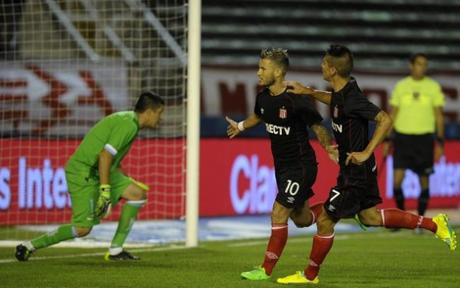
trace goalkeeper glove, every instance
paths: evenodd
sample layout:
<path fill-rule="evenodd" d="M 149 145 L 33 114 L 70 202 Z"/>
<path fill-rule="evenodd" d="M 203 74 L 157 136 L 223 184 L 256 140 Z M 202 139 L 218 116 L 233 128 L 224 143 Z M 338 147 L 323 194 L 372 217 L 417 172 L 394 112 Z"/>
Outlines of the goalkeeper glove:
<path fill-rule="evenodd" d="M 99 218 L 105 218 L 109 216 L 111 212 L 111 198 L 110 200 L 111 186 L 108 184 L 101 184 L 99 188 L 99 193 L 100 191 L 99 197 L 97 201 L 96 208 L 96 216 Z"/>

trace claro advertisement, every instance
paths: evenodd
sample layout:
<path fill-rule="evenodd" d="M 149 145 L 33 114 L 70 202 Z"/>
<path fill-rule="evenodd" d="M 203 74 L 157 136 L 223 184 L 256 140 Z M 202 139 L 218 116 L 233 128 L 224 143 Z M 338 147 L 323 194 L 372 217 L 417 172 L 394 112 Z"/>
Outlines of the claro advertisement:
<path fill-rule="evenodd" d="M 0 161 L 0 225 L 60 222 L 67 222 L 71 216 L 71 202 L 68 194 L 64 168 L 65 162 L 78 144 L 78 141 L 52 141 L 0 139 L 2 155 Z M 202 139 L 201 144 L 200 194 L 200 216 L 221 216 L 269 213 L 276 195 L 277 191 L 269 139 Z M 130 154 L 121 166 L 130 176 L 148 184 L 151 188 L 148 194 L 148 203 L 141 212 L 140 219 L 168 219 L 181 218 L 185 213 L 185 185 L 184 140 L 148 140 L 144 139 L 136 141 Z M 460 154 L 455 152 L 460 149 L 460 141 L 446 142 L 446 156 L 435 167 L 435 173 L 430 177 L 431 185 L 430 190 L 432 197 L 429 208 L 456 207 L 460 206 Z M 314 189 L 315 195 L 310 201 L 315 203 L 326 199 L 330 189 L 335 183 L 339 167 L 328 159 L 326 154 L 316 141 L 312 143 L 317 156 L 319 170 Z M 392 192 L 392 158 L 384 159 L 378 149 L 376 156 L 378 163 L 380 192 L 383 200 L 381 207 L 393 207 Z M 415 174 L 408 172 L 403 183 L 404 192 L 408 201 L 407 205 L 409 209 L 415 208 L 420 188 Z M 112 220 L 117 217 L 119 210 L 115 210 Z"/>

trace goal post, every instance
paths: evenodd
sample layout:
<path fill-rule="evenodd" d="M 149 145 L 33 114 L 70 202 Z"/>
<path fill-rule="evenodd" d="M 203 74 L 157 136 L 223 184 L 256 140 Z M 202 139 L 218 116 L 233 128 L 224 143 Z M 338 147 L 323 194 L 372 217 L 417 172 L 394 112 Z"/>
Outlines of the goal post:
<path fill-rule="evenodd" d="M 197 246 L 198 242 L 199 186 L 199 167 L 200 115 L 200 90 L 201 58 L 201 0 L 196 0 L 189 3 L 188 24 L 188 68 L 187 95 L 188 99 L 187 106 L 187 167 L 186 188 L 187 186 L 186 219 L 187 227 L 186 246 L 190 247 Z"/>

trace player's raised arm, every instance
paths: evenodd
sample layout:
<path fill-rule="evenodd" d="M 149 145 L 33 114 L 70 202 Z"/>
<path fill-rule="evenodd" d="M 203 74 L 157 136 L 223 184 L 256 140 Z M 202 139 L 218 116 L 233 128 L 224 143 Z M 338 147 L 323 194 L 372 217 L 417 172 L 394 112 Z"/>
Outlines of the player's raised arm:
<path fill-rule="evenodd" d="M 333 145 L 331 136 L 327 129 L 320 123 L 316 123 L 311 126 L 311 128 L 315 134 L 322 147 L 325 149 L 328 154 L 330 159 L 335 162 L 338 163 L 338 152 L 337 145 Z"/>
<path fill-rule="evenodd" d="M 288 87 L 287 92 L 303 95 L 308 95 L 319 101 L 328 105 L 330 105 L 331 99 L 331 92 L 319 90 L 314 89 L 308 86 L 305 86 L 299 82 L 295 81 L 285 81 L 286 86 Z"/>
<path fill-rule="evenodd" d="M 374 133 L 365 150 L 360 152 L 356 152 L 348 153 L 348 156 L 346 160 L 346 166 L 350 161 L 355 164 L 360 164 L 366 161 L 372 154 L 375 149 L 385 138 L 392 125 L 392 121 L 391 118 L 385 111 L 381 110 L 376 116 L 374 120 L 376 121 L 376 127 Z"/>
<path fill-rule="evenodd" d="M 227 127 L 227 134 L 229 137 L 231 139 L 235 137 L 237 135 L 242 131 L 244 130 L 244 124 L 240 124 L 227 116 L 225 117 L 226 121 L 230 124 Z M 242 129 L 238 128 L 238 125 L 241 125 Z M 239 122 L 242 123 L 243 121 Z"/>
<path fill-rule="evenodd" d="M 226 120 L 229 124 L 227 128 L 227 134 L 229 137 L 231 139 L 238 135 L 241 132 L 245 130 L 253 127 L 260 123 L 261 119 L 254 113 L 244 120 L 239 122 L 237 122 L 227 116 L 226 115 Z"/>

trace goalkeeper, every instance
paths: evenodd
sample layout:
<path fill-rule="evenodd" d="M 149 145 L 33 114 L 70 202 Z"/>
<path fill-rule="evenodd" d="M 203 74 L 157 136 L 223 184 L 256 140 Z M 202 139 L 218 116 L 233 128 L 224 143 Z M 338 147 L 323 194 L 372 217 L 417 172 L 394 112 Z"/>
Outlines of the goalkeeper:
<path fill-rule="evenodd" d="M 159 122 L 164 108 L 164 101 L 158 96 L 150 92 L 143 92 L 135 105 L 134 111 L 125 111 L 112 114 L 99 121 L 88 133 L 68 161 L 65 168 L 67 184 L 72 204 L 72 223 L 58 227 L 54 232 L 45 234 L 17 246 L 15 256 L 20 261 L 26 261 L 35 250 L 47 247 L 66 240 L 85 236 L 89 234 L 93 226 L 99 224 L 100 220 L 110 214 L 111 207 L 116 205 L 122 197 L 126 200 L 122 209 L 117 229 L 108 252 L 105 256 L 105 260 L 138 260 L 139 258 L 123 250 L 123 245 L 137 216 L 139 209 L 145 204 L 148 187 L 123 174 L 120 168 L 120 163 L 129 150 L 140 129 L 147 128 L 155 128 Z"/>

